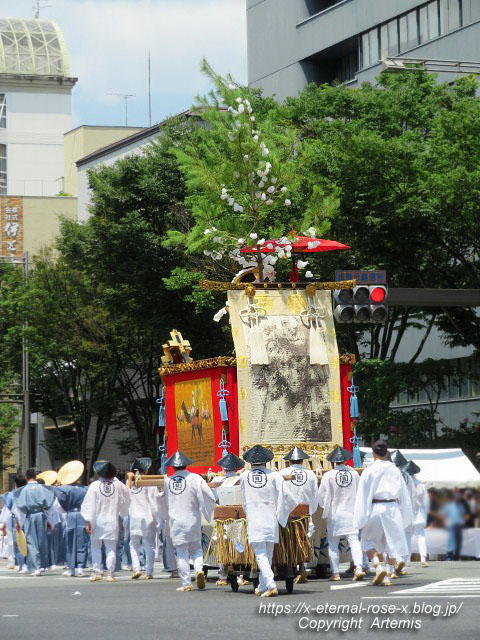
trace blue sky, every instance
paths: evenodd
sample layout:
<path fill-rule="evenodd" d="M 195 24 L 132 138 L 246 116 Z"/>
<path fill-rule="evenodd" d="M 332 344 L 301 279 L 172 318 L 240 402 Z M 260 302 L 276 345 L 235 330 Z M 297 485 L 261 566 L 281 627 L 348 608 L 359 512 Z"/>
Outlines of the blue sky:
<path fill-rule="evenodd" d="M 137 95 L 128 102 L 128 125 L 148 126 L 148 87 L 147 58 L 150 49 L 151 57 L 152 122 L 160 121 L 166 116 L 183 110 L 191 105 L 196 94 L 208 91 L 209 83 L 199 72 L 200 59 L 205 56 L 215 70 L 221 73 L 231 72 L 239 82 L 246 82 L 247 76 L 245 0 L 43 0 L 40 5 L 53 5 L 40 11 L 40 18 L 54 19 L 63 30 L 70 56 L 71 75 L 79 78 L 73 93 L 73 127 L 82 124 L 124 125 L 124 101 L 107 93 L 129 93 Z M 10 17 L 34 17 L 32 6 L 37 0 L 1 0 L 0 15 Z"/>

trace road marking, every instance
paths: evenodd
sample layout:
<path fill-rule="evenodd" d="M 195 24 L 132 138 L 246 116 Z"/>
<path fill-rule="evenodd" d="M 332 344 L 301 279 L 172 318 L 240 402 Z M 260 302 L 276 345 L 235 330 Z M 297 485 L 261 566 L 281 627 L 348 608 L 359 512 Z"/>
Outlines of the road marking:
<path fill-rule="evenodd" d="M 357 583 L 359 582 L 351 584 L 343 585 L 339 585 L 331 586 L 331 590 L 337 590 L 354 588 L 359 587 L 367 586 L 371 583 L 366 582 L 364 583 Z"/>
<path fill-rule="evenodd" d="M 395 596 L 391 595 L 377 596 L 362 596 L 362 600 L 383 600 L 388 597 L 391 600 L 397 600 L 409 598 L 418 598 L 418 592 L 417 594 L 408 596 Z M 426 596 L 422 595 L 422 600 L 425 600 L 427 598 L 450 598 L 452 601 L 456 598 L 462 598 L 462 600 L 465 598 L 480 598 L 480 595 L 476 595 L 468 593 L 467 594 L 458 596 L 444 596 L 440 595 L 434 596 Z M 395 591 L 395 593 L 400 593 L 399 591 Z"/>
<path fill-rule="evenodd" d="M 19 615 L 17 614 L 5 614 L 1 616 L 4 618 L 10 618 L 19 617 Z"/>
<path fill-rule="evenodd" d="M 472 593 L 480 596 L 480 578 L 453 578 L 416 587 L 392 592 L 392 593 L 405 595 L 410 594 L 422 595 L 425 594 L 446 594 L 450 595 L 459 594 L 467 594 Z"/>

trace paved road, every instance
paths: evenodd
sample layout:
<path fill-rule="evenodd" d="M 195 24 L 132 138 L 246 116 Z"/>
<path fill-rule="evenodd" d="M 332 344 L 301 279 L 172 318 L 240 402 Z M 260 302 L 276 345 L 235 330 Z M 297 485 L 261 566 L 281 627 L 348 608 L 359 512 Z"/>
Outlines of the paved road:
<path fill-rule="evenodd" d="M 295 636 L 310 638 L 326 632 L 330 638 L 347 637 L 352 640 L 376 637 L 383 639 L 387 633 L 395 633 L 397 638 L 472 640 L 480 638 L 479 608 L 480 604 L 480 562 L 432 562 L 427 570 L 414 563 L 409 568 L 409 574 L 397 580 L 391 588 L 375 587 L 368 583 L 354 584 L 348 576 L 334 584 L 321 579 L 297 586 L 288 596 L 280 582 L 280 597 L 273 599 L 260 599 L 253 596 L 250 586 L 242 588 L 235 594 L 228 588 L 218 588 L 210 578 L 204 591 L 179 594 L 174 590 L 180 582 L 168 578 L 157 564 L 154 581 L 132 581 L 128 572 L 119 573 L 115 585 L 104 582 L 91 583 L 85 578 L 63 578 L 60 570 L 38 578 L 7 571 L 3 560 L 0 564 L 0 640 L 78 640 L 87 638 L 103 640 L 135 639 L 148 640 L 245 639 L 278 640 Z M 376 613 L 380 606 L 393 607 L 394 613 Z M 399 630 L 394 626 L 400 623 L 412 627 Z M 343 610 L 332 612 L 332 606 L 344 606 Z M 315 608 L 328 606 L 327 612 Z"/>

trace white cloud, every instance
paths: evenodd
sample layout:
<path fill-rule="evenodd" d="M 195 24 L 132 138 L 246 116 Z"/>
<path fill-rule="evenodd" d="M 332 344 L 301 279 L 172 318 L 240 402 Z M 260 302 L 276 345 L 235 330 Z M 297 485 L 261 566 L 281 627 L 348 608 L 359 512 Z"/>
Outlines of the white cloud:
<path fill-rule="evenodd" d="M 209 82 L 200 74 L 199 67 L 202 56 L 206 57 L 216 71 L 222 73 L 231 72 L 238 81 L 246 83 L 246 27 L 245 4 L 242 0 L 52 0 L 53 7 L 42 10 L 40 18 L 53 18 L 60 26 L 65 36 L 70 56 L 71 74 L 79 78 L 74 94 L 74 125 L 81 122 L 122 124 L 123 104 L 119 98 L 105 95 L 109 93 L 133 93 L 137 96 L 129 101 L 129 124 L 147 124 L 147 53 L 151 52 L 152 112 L 154 121 L 190 106 L 196 94 L 209 90 Z M 2 3 L 2 14 L 11 16 L 32 17 L 32 0 L 7 0 Z"/>

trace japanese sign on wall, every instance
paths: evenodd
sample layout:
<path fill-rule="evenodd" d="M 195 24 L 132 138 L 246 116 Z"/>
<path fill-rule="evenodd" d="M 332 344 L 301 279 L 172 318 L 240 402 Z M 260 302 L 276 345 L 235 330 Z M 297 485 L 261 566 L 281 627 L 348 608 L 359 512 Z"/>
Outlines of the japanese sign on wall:
<path fill-rule="evenodd" d="M 23 253 L 23 199 L 20 197 L 0 196 L 0 212 L 1 256 L 4 258 L 11 258 L 12 262 L 21 261 Z"/>

